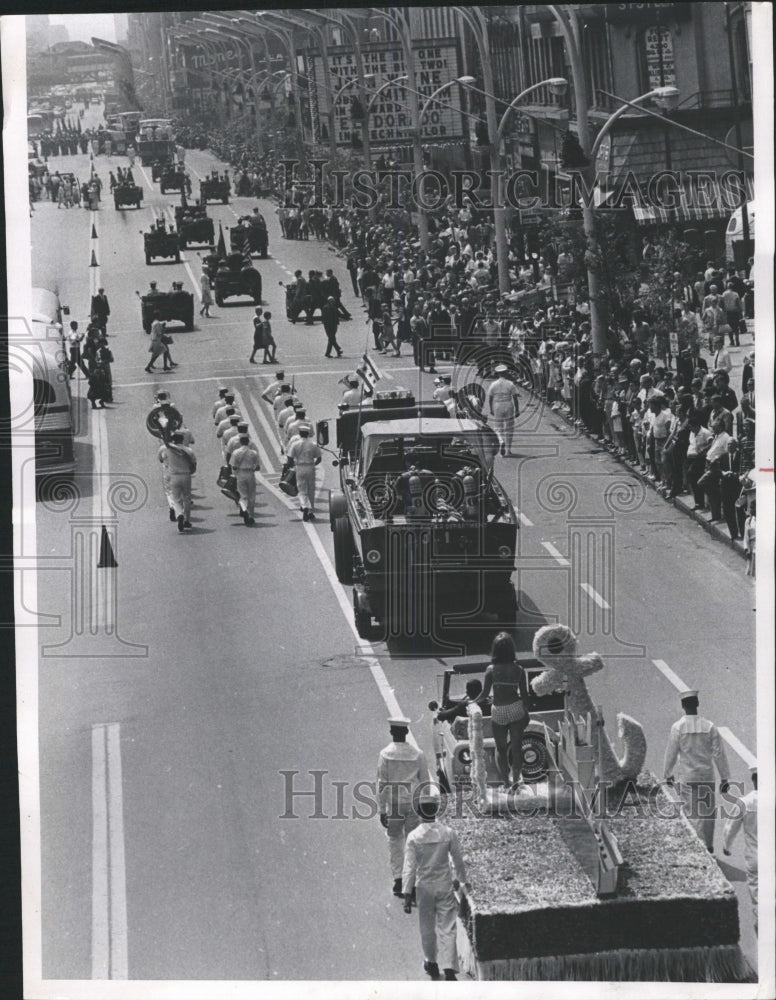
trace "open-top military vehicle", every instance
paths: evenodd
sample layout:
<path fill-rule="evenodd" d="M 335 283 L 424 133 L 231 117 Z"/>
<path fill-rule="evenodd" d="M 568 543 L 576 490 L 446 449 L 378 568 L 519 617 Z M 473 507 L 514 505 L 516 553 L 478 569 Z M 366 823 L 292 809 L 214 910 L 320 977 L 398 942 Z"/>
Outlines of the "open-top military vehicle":
<path fill-rule="evenodd" d="M 268 236 L 266 222 L 260 214 L 241 216 L 235 226 L 231 227 L 229 234 L 231 250 L 250 254 L 259 254 L 263 260 L 268 257 Z"/>
<path fill-rule="evenodd" d="M 141 313 L 143 329 L 146 333 L 150 333 L 153 320 L 158 319 L 166 322 L 177 321 L 183 324 L 184 330 L 189 331 L 194 330 L 194 297 L 192 293 L 184 291 L 181 286 L 166 292 L 160 292 L 154 289 L 141 296 L 137 293 L 141 300 Z"/>
<path fill-rule="evenodd" d="M 463 709 L 456 711 L 456 706 L 463 705 L 466 698 L 465 683 L 472 679 L 483 681 L 488 662 L 460 662 L 448 667 L 439 678 L 439 701 L 431 701 L 428 706 L 435 714 L 432 720 L 432 739 L 435 755 L 438 782 L 443 791 L 448 792 L 471 782 L 471 761 L 469 720 Z M 529 693 L 528 710 L 531 718 L 521 740 L 523 761 L 522 780 L 528 783 L 535 783 L 546 777 L 550 762 L 545 733 L 545 724 L 552 730 L 564 715 L 566 695 L 563 691 L 541 696 L 534 693 L 530 685 L 531 680 L 546 669 L 535 657 L 518 656 L 517 661 L 526 673 Z M 501 780 L 496 764 L 489 704 L 483 704 L 483 741 L 486 758 L 487 782 L 497 784 Z"/>
<path fill-rule="evenodd" d="M 203 245 L 212 246 L 215 241 L 214 224 L 212 219 L 208 217 L 204 207 L 195 205 L 191 206 L 179 206 L 175 206 L 175 219 L 181 247 L 185 248 L 191 245 Z"/>
<path fill-rule="evenodd" d="M 171 163 L 164 167 L 159 177 L 160 193 L 165 194 L 171 191 L 180 192 L 185 190 L 186 173 L 181 167 Z"/>
<path fill-rule="evenodd" d="M 208 177 L 200 180 L 200 204 L 205 205 L 210 201 L 220 201 L 224 204 L 229 204 L 230 184 L 228 178 L 219 176 L 216 174 L 212 174 Z"/>
<path fill-rule="evenodd" d="M 438 613 L 445 613 L 444 625 L 452 627 L 486 616 L 505 624 L 513 622 L 517 604 L 511 577 L 514 568 L 518 520 L 509 498 L 493 474 L 493 461 L 499 445 L 494 433 L 481 422 L 451 416 L 442 402 L 417 404 L 408 391 L 376 392 L 372 401 L 342 412 L 337 420 L 340 486 L 330 497 L 330 524 L 334 539 L 335 570 L 341 583 L 352 584 L 355 624 L 359 635 L 368 639 L 375 618 L 389 637 L 403 635 L 428 636 L 434 631 Z M 320 436 L 328 437 L 327 424 L 319 429 Z"/>
<path fill-rule="evenodd" d="M 226 298 L 236 296 L 250 296 L 256 306 L 262 304 L 262 279 L 257 269 L 252 265 L 250 257 L 242 253 L 233 252 L 220 259 L 215 272 L 214 285 L 214 293 L 216 302 L 219 306 L 223 305 Z"/>
<path fill-rule="evenodd" d="M 147 265 L 151 264 L 153 258 L 174 258 L 175 262 L 180 262 L 180 245 L 178 233 L 173 230 L 167 230 L 163 220 L 158 220 L 148 232 L 144 233 L 144 243 L 145 261 Z"/>
<path fill-rule="evenodd" d="M 172 157 L 162 160 L 154 160 L 151 165 L 151 173 L 153 183 L 158 183 L 164 171 L 174 168 L 174 159 Z M 145 166 L 144 161 L 142 161 Z"/>
<path fill-rule="evenodd" d="M 113 192 L 115 209 L 117 210 L 132 206 L 139 209 L 143 198 L 143 190 L 141 186 L 134 184 L 120 184 L 115 187 Z"/>

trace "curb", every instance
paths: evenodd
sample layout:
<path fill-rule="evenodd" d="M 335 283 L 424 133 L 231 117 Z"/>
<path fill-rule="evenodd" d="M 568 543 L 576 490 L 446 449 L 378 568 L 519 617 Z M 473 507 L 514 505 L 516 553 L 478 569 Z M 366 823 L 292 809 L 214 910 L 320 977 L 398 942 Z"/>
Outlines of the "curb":
<path fill-rule="evenodd" d="M 728 546 L 746 561 L 747 557 L 742 541 L 730 539 L 723 522 L 712 522 L 709 513 L 694 511 L 690 503 L 682 497 L 664 497 L 659 492 L 657 485 L 638 469 L 625 460 L 613 454 L 584 427 L 576 425 L 570 414 L 564 410 L 554 410 L 554 414 L 565 421 L 572 429 L 583 434 L 592 442 L 603 447 L 612 459 L 624 467 L 662 498 L 666 502 L 691 518 L 716 540 Z M 526 381 L 520 380 L 519 384 L 534 398 L 546 403 L 543 397 L 538 397 L 530 384 Z"/>

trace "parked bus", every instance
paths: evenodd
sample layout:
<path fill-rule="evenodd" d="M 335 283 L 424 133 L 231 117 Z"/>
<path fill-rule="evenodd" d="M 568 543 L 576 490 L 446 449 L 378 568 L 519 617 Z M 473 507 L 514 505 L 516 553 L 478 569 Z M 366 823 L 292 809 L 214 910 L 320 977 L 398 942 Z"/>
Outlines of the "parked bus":
<path fill-rule="evenodd" d="M 33 340 L 31 344 L 36 465 L 36 476 L 71 476 L 75 469 L 74 440 L 74 424 L 68 365 L 68 354 L 62 324 L 63 315 L 69 315 L 67 307 L 61 307 L 57 294 L 45 288 L 32 288 L 33 309 L 32 318 Z"/>

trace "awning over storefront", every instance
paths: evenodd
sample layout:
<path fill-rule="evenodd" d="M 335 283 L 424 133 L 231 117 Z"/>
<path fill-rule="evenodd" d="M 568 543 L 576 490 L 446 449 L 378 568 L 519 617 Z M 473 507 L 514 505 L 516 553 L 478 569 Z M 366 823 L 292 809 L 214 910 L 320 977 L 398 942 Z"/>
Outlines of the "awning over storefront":
<path fill-rule="evenodd" d="M 707 181 L 700 187 L 694 185 L 689 188 L 682 188 L 673 196 L 677 206 L 672 208 L 660 206 L 633 205 L 633 211 L 636 222 L 641 225 L 649 225 L 673 222 L 694 222 L 708 220 L 728 219 L 739 206 L 735 204 L 729 187 L 723 190 L 718 181 Z M 747 201 L 754 201 L 754 178 L 746 177 Z M 662 200 L 668 201 L 667 197 Z"/>

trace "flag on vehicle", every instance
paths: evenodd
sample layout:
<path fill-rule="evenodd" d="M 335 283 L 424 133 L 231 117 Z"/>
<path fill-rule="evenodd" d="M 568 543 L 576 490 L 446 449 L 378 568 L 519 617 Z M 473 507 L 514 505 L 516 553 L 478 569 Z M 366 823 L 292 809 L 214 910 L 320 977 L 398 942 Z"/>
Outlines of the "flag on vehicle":
<path fill-rule="evenodd" d="M 383 374 L 372 361 L 366 353 L 362 357 L 363 365 L 356 369 L 356 373 L 364 382 L 368 387 L 373 388 L 376 384 L 383 376 Z"/>

